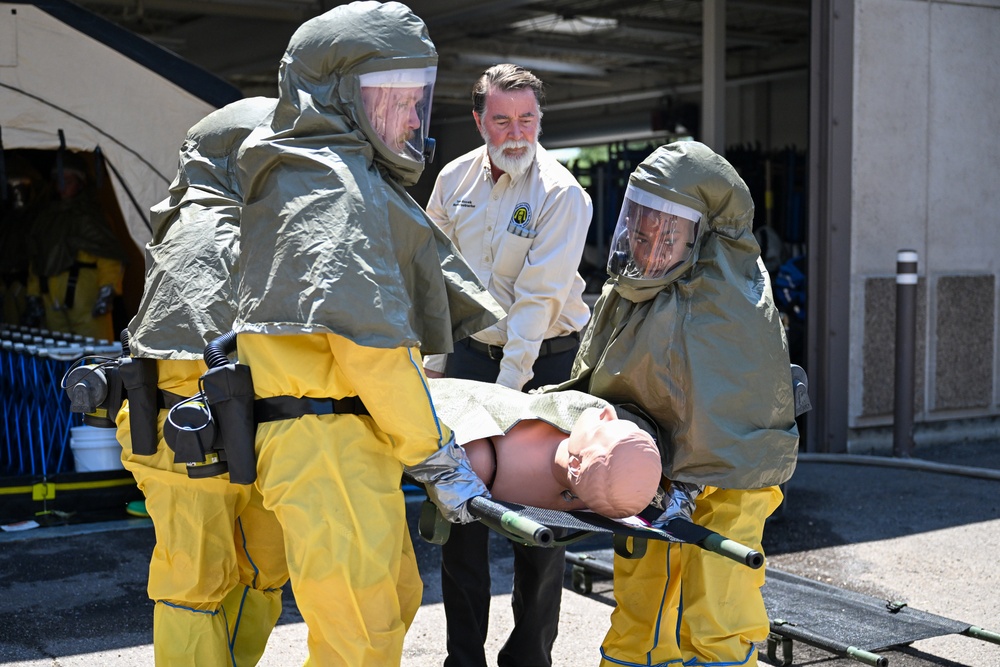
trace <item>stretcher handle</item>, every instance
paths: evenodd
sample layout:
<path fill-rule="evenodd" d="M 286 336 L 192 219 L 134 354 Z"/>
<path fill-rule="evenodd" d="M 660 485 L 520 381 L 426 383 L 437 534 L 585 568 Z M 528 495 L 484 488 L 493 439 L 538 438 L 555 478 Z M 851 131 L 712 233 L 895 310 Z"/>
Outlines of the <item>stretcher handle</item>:
<path fill-rule="evenodd" d="M 764 565 L 764 556 L 759 552 L 704 527 L 683 519 L 676 518 L 667 522 L 663 529 L 667 533 L 681 541 L 694 544 L 704 549 L 746 565 L 752 569 L 758 569 Z"/>
<path fill-rule="evenodd" d="M 888 657 L 848 644 L 813 631 L 807 628 L 798 626 L 782 619 L 775 619 L 770 623 L 771 631 L 782 636 L 810 645 L 846 658 L 852 659 L 872 667 L 888 667 L 889 663 Z"/>
<path fill-rule="evenodd" d="M 764 558 L 761 553 L 746 546 L 717 534 L 713 533 L 705 539 L 701 546 L 707 550 L 745 564 L 752 569 L 759 569 L 764 563 Z"/>
<path fill-rule="evenodd" d="M 483 496 L 479 496 L 470 500 L 468 506 L 470 513 L 485 523 L 492 523 L 511 535 L 531 545 L 546 547 L 553 546 L 554 536 L 551 529 L 503 505 Z"/>
<path fill-rule="evenodd" d="M 995 644 L 1000 644 L 1000 633 L 995 632 L 975 626 L 971 626 L 962 633 L 962 634 Z"/>

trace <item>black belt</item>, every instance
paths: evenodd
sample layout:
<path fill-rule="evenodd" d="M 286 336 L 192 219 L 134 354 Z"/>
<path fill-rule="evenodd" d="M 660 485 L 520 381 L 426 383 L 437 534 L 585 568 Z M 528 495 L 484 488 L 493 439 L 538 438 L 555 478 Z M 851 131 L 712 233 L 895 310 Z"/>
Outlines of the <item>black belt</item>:
<path fill-rule="evenodd" d="M 359 397 L 354 396 L 341 399 L 283 396 L 278 396 L 254 400 L 254 418 L 256 423 L 261 423 L 291 419 L 307 415 L 352 414 L 359 415 L 370 414 Z"/>
<path fill-rule="evenodd" d="M 574 350 L 579 346 L 579 335 L 576 331 L 570 334 L 543 340 L 539 349 L 538 357 L 542 357 Z M 461 342 L 469 348 L 495 361 L 501 360 L 503 356 L 503 346 L 485 344 L 470 337 Z"/>
<path fill-rule="evenodd" d="M 189 397 L 183 396 L 162 390 L 157 390 L 157 409 L 169 409 L 183 401 L 188 400 Z"/>

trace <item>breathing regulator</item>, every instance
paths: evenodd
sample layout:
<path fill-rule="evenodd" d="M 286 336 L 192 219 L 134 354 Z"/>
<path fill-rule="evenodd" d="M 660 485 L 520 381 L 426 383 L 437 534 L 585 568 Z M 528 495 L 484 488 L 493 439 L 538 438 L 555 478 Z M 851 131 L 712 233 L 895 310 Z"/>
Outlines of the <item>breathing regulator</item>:
<path fill-rule="evenodd" d="M 203 478 L 228 473 L 231 483 L 250 484 L 256 480 L 256 464 L 255 443 L 256 425 L 253 418 L 253 405 L 254 393 L 249 366 L 229 362 L 228 355 L 236 350 L 236 332 L 229 332 L 209 343 L 204 352 L 204 358 L 209 369 L 199 380 L 200 391 L 192 397 L 182 400 L 169 410 L 164 426 L 164 438 L 175 453 L 175 463 L 186 463 L 188 476 L 192 478 Z"/>
<path fill-rule="evenodd" d="M 204 478 L 229 473 L 230 482 L 248 485 L 256 480 L 255 425 L 253 417 L 253 387 L 249 366 L 229 362 L 227 355 L 235 350 L 236 333 L 231 332 L 217 338 L 206 347 L 204 357 L 209 369 L 199 380 L 200 392 L 189 398 L 181 398 L 159 390 L 156 360 L 129 357 L 128 332 L 124 329 L 122 336 L 123 355 L 119 357 L 90 356 L 81 358 L 62 378 L 61 386 L 71 400 L 71 412 L 83 414 L 84 424 L 105 428 L 116 428 L 115 419 L 125 399 L 129 404 L 129 429 L 133 454 L 144 456 L 155 454 L 158 448 L 159 436 L 157 427 L 159 410 L 169 407 L 163 430 L 163 438 L 174 453 L 174 462 L 185 465 L 189 478 Z"/>
<path fill-rule="evenodd" d="M 70 412 L 82 414 L 84 425 L 105 428 L 116 428 L 115 419 L 125 397 L 124 390 L 119 371 L 121 361 L 128 355 L 127 330 L 123 334 L 123 357 L 110 357 L 94 355 L 81 357 L 62 377 L 60 387 L 65 391 L 71 402 Z"/>

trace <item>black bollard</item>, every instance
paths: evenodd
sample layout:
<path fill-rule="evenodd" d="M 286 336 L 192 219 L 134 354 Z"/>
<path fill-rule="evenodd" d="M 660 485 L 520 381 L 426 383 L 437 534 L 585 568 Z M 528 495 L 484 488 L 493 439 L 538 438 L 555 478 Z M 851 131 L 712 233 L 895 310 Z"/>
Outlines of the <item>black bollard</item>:
<path fill-rule="evenodd" d="M 915 378 L 914 368 L 915 360 L 915 343 L 918 252 L 911 250 L 899 250 L 897 254 L 895 368 L 893 453 L 895 457 L 910 458 L 913 448 L 913 434 Z"/>

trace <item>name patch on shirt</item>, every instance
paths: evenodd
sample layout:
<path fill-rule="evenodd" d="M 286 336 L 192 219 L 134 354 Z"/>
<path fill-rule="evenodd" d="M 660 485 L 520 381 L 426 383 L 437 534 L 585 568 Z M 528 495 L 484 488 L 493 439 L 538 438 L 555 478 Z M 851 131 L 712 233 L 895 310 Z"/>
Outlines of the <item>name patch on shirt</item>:
<path fill-rule="evenodd" d="M 520 202 L 515 207 L 506 231 L 522 237 L 533 238 L 537 235 L 537 230 L 528 228 L 532 218 L 532 213 L 530 205 L 526 202 Z"/>
<path fill-rule="evenodd" d="M 474 208 L 474 204 L 468 200 L 463 200 L 459 199 L 454 201 L 452 205 L 454 207 L 459 207 Z"/>

